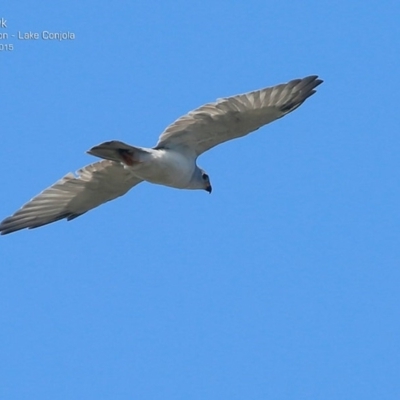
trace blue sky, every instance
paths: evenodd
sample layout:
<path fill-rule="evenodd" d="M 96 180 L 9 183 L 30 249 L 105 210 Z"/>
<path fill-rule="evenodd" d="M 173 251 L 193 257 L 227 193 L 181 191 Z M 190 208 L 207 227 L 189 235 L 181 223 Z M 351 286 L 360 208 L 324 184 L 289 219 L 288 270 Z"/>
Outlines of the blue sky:
<path fill-rule="evenodd" d="M 400 81 L 398 65 L 400 2 L 392 0 L 355 2 L 306 0 L 301 2 L 264 1 L 138 2 L 73 1 L 63 2 L 8 2 L 0 10 L 8 25 L 0 32 L 73 32 L 77 38 L 68 41 L 22 40 L 15 38 L 0 41 L 0 45 L 13 44 L 13 51 L 0 51 L 1 93 L 1 186 L 0 219 L 10 215 L 25 202 L 68 172 L 95 161 L 84 152 L 101 141 L 116 139 L 138 146 L 152 146 L 166 125 L 192 109 L 217 98 L 266 87 L 315 73 L 325 81 L 316 95 L 290 115 L 241 140 L 226 143 L 203 155 L 198 162 L 210 175 L 214 192 L 182 191 L 144 183 L 124 197 L 100 207 L 69 223 L 62 221 L 36 230 L 24 231 L 0 238 L 0 399 L 398 399 L 400 395 L 399 225 L 400 181 L 398 92 Z"/>

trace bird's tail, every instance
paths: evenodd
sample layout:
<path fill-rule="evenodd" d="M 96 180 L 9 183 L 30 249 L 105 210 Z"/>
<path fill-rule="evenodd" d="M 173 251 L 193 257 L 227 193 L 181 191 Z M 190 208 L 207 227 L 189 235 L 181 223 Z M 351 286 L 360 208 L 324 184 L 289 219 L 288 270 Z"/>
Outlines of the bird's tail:
<path fill-rule="evenodd" d="M 124 164 L 130 166 L 143 162 L 145 160 L 145 156 L 149 153 L 145 149 L 131 146 L 119 141 L 108 141 L 94 147 L 87 151 L 87 153 L 101 158 L 123 163 Z"/>

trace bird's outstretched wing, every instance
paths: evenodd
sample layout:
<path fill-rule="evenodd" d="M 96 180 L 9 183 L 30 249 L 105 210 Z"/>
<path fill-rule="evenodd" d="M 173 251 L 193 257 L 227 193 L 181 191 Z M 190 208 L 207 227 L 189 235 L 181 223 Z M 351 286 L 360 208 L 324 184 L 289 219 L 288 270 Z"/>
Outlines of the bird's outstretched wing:
<path fill-rule="evenodd" d="M 243 136 L 289 113 L 297 108 L 309 97 L 315 93 L 315 88 L 324 81 L 315 76 L 310 76 L 305 78 L 293 80 L 287 83 L 231 97 L 219 99 L 214 103 L 206 104 L 192 111 L 178 119 L 168 127 L 161 135 L 155 148 L 174 148 L 193 153 L 197 156 L 223 142 Z"/>
<path fill-rule="evenodd" d="M 1 222 L 0 227 L 1 234 L 6 234 L 26 228 L 36 228 L 64 218 L 71 220 L 104 203 L 123 195 L 130 189 L 142 181 L 141 179 L 136 177 L 120 163 L 108 160 L 103 160 L 87 166 L 77 171 L 77 176 L 70 173 L 32 199 L 14 214 Z"/>

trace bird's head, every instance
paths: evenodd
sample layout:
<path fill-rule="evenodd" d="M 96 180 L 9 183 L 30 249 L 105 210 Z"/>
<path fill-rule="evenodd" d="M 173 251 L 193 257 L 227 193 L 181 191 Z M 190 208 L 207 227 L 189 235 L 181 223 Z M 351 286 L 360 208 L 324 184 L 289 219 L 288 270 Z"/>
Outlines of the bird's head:
<path fill-rule="evenodd" d="M 203 171 L 202 172 L 201 176 L 202 182 L 203 182 L 205 186 L 204 185 L 204 190 L 211 194 L 212 190 L 212 188 L 208 174 Z"/>
<path fill-rule="evenodd" d="M 191 189 L 200 189 L 205 190 L 209 193 L 213 192 L 212 191 L 212 188 L 208 174 L 202 169 L 196 166 L 196 170 L 195 170 L 189 186 L 188 188 Z"/>

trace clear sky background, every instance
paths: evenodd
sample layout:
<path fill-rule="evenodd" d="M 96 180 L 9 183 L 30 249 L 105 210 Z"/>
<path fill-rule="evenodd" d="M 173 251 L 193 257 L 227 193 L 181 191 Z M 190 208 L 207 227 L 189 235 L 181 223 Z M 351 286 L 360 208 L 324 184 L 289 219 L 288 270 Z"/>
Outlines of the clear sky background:
<path fill-rule="evenodd" d="M 0 33 L 73 31 L 77 38 L 67 41 L 1 39 L 0 45 L 13 44 L 14 51 L 0 51 L 1 94 L 0 98 L 1 130 L 0 219 L 10 215 L 25 202 L 67 173 L 97 160 L 84 152 L 104 140 L 118 139 L 139 146 L 153 146 L 162 130 L 178 117 L 206 102 L 316 73 L 325 81 L 312 98 L 291 114 L 245 138 L 216 147 L 197 161 L 210 174 L 214 193 L 178 190 L 142 183 L 124 197 L 100 207 L 69 223 L 63 221 L 37 229 L 0 237 L 0 396 L 1 400 L 38 399 L 400 399 L 400 174 L 399 89 L 400 2 L 387 0 L 358 2 L 314 0 L 296 1 L 172 1 L 168 2 L 90 1 L 31 1 L 3 2 L 0 15 L 8 21 Z"/>

